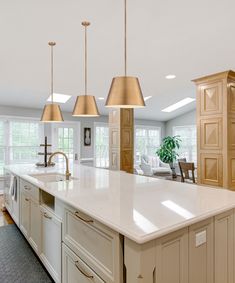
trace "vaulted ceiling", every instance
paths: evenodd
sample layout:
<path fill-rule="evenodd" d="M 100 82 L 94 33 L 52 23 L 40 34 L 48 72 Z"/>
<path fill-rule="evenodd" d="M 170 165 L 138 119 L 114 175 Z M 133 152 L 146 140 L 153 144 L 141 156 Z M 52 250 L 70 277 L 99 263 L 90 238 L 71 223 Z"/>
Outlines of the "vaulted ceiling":
<path fill-rule="evenodd" d="M 57 42 L 55 49 L 55 92 L 74 95 L 69 102 L 61 106 L 64 111 L 72 111 L 76 96 L 83 93 L 84 88 L 83 31 L 80 21 L 87 20 L 92 21 L 88 31 L 89 51 L 89 92 L 97 97 L 107 97 L 108 92 L 112 77 L 123 74 L 123 0 L 0 0 L 0 104 L 38 108 L 43 108 L 49 93 L 49 49 L 47 42 L 52 40 Z M 128 0 L 128 75 L 139 76 L 144 96 L 153 96 L 147 103 L 147 108 L 134 111 L 137 118 L 151 119 L 165 121 L 190 110 L 195 108 L 195 102 L 177 111 L 170 113 L 162 113 L 162 109 L 188 96 L 195 97 L 195 88 L 191 80 L 200 76 L 235 68 L 235 53 L 234 20 L 235 0 L 181 0 L 177 1 L 171 0 Z M 104 106 L 105 100 L 97 102 L 102 114 L 107 114 L 108 110 Z M 176 74 L 176 80 L 165 80 L 166 74 Z"/>

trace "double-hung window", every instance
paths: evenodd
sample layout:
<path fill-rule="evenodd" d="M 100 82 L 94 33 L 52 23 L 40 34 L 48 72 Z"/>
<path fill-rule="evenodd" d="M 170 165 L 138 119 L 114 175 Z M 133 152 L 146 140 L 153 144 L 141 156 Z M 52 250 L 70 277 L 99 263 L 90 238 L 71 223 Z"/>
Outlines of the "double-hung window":
<path fill-rule="evenodd" d="M 0 176 L 3 175 L 3 169 L 5 162 L 5 124 L 3 120 L 0 120 Z"/>
<path fill-rule="evenodd" d="M 197 144 L 196 133 L 196 126 L 194 125 L 186 125 L 184 126 L 177 126 L 173 127 L 173 135 L 176 136 L 176 135 L 180 136 L 181 142 L 182 140 L 181 145 L 179 151 L 178 149 L 179 158 L 187 158 L 185 159 L 189 162 L 197 162 L 197 149 L 196 142 Z"/>
<path fill-rule="evenodd" d="M 43 125 L 38 121 L 30 119 L 26 119 L 22 120 L 17 118 L 12 118 L 2 117 L 0 120 L 0 175 L 3 175 L 3 169 L 4 165 L 19 163 L 36 163 L 39 159 L 38 153 L 39 151 L 39 146 L 42 142 L 43 134 Z"/>
<path fill-rule="evenodd" d="M 8 145 L 9 156 L 8 154 L 9 163 L 27 163 L 36 162 L 38 159 L 39 146 L 42 141 L 41 139 L 42 135 L 42 125 L 37 121 L 31 121 L 9 120 L 9 147 Z"/>
<path fill-rule="evenodd" d="M 159 146 L 160 146 L 161 138 L 161 128 L 159 127 L 145 126 L 136 126 L 135 129 L 135 163 L 138 164 L 141 162 L 141 156 L 144 154 L 150 157 L 156 157 L 156 152 Z"/>
<path fill-rule="evenodd" d="M 95 149 L 94 158 L 95 167 L 109 168 L 109 128 L 108 124 L 104 123 L 95 123 Z"/>

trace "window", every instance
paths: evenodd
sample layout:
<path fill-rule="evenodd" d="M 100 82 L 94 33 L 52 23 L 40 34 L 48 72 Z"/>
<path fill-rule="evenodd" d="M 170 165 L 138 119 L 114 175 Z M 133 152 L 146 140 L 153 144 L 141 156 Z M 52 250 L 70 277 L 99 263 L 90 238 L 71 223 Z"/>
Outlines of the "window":
<path fill-rule="evenodd" d="M 194 125 L 189 125 L 187 126 L 179 126 L 173 127 L 173 135 L 179 135 L 182 142 L 180 148 L 178 152 L 179 156 L 179 158 L 185 158 L 190 162 L 197 162 L 197 158 L 196 137 L 196 126 Z"/>
<path fill-rule="evenodd" d="M 19 121 L 10 121 L 9 124 L 9 163 L 23 163 L 36 162 L 38 159 L 39 146 L 41 142 L 40 126 L 39 122 Z"/>
<path fill-rule="evenodd" d="M 138 164 L 141 162 L 141 157 L 144 153 L 145 154 L 151 157 L 155 157 L 157 148 L 160 146 L 161 136 L 161 128 L 159 127 L 139 126 L 135 126 L 135 163 Z"/>
<path fill-rule="evenodd" d="M 95 166 L 97 167 L 108 168 L 109 166 L 109 129 L 108 124 L 103 123 L 101 124 L 95 123 L 95 155 L 94 153 L 95 161 Z"/>
<path fill-rule="evenodd" d="M 5 126 L 3 121 L 0 121 L 0 175 L 3 175 L 3 169 L 5 162 L 5 145 L 4 134 Z"/>
<path fill-rule="evenodd" d="M 15 163 L 36 163 L 39 159 L 38 153 L 39 151 L 39 145 L 40 145 L 43 132 L 43 127 L 38 121 L 13 119 L 1 118 L 0 121 L 0 175 L 3 175 L 3 167 L 8 164 Z"/>
<path fill-rule="evenodd" d="M 70 122 L 72 123 L 65 123 L 58 125 L 54 124 L 53 137 L 53 141 L 54 149 L 60 151 L 64 152 L 68 157 L 71 164 L 78 158 L 79 138 L 78 133 L 79 127 L 79 123 L 74 123 Z M 57 158 L 57 162 L 62 162 L 64 161 L 64 157 L 62 155 L 58 155 Z"/>

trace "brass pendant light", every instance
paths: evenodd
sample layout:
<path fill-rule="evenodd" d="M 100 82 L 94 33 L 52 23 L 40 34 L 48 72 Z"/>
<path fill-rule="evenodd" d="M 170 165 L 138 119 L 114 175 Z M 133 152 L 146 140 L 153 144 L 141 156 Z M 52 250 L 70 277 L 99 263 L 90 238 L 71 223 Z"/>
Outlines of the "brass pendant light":
<path fill-rule="evenodd" d="M 48 44 L 51 48 L 51 92 L 51 104 L 48 104 L 44 106 L 43 113 L 41 119 L 42 122 L 64 122 L 60 107 L 59 105 L 54 103 L 53 98 L 53 74 L 54 76 L 53 69 L 53 47 L 57 44 L 54 42 L 49 42 Z"/>
<path fill-rule="evenodd" d="M 91 24 L 88 22 L 82 22 L 82 26 L 86 27 L 85 28 L 85 95 L 77 96 L 76 102 L 73 110 L 73 114 L 71 115 L 78 117 L 96 117 L 100 115 L 98 109 L 96 102 L 95 97 L 91 95 L 87 95 L 87 27 Z"/>
<path fill-rule="evenodd" d="M 134 77 L 127 76 L 127 2 L 128 1 L 124 0 L 124 8 L 125 6 L 124 13 L 124 50 L 125 72 L 125 76 L 117 77 L 113 78 L 112 82 L 106 103 L 105 107 L 120 108 L 141 108 L 145 106 L 145 104 L 142 93 L 138 78 Z"/>

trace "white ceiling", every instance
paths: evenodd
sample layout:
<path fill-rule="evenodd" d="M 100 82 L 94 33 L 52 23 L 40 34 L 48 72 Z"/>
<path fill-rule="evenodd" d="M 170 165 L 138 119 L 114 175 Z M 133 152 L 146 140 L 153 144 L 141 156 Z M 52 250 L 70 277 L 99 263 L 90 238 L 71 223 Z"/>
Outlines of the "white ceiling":
<path fill-rule="evenodd" d="M 123 0 L 0 0 L 0 104 L 38 108 L 43 108 L 49 93 L 49 49 L 47 42 L 52 40 L 57 42 L 55 49 L 55 92 L 73 94 L 72 100 L 61 107 L 66 111 L 72 111 L 76 95 L 83 94 L 83 29 L 80 21 L 89 20 L 92 24 L 88 31 L 89 49 L 89 86 L 90 94 L 106 97 L 108 92 L 112 77 L 123 74 Z M 162 113 L 162 109 L 188 96 L 195 97 L 195 88 L 191 80 L 200 76 L 235 68 L 235 53 L 234 20 L 235 0 L 229 0 L 170 0 L 128 0 L 129 25 L 128 30 L 128 52 L 129 56 L 128 69 L 129 75 L 138 76 L 140 80 L 144 96 L 154 96 L 147 103 L 147 108 L 136 110 L 136 117 L 164 121 L 195 108 L 194 103 L 172 113 Z M 105 101 L 97 101 L 102 114 L 107 114 L 108 110 L 104 106 Z M 174 80 L 166 80 L 165 75 L 173 73 L 178 77 Z"/>

